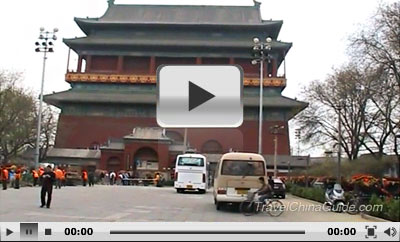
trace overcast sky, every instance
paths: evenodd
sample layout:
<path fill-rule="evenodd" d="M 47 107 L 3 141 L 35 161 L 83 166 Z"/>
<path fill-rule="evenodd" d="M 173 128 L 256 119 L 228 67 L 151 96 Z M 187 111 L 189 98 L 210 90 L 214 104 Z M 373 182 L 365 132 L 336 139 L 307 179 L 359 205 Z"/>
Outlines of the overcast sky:
<path fill-rule="evenodd" d="M 324 79 L 331 71 L 333 67 L 339 66 L 347 61 L 346 48 L 349 36 L 368 23 L 369 18 L 374 14 L 380 2 L 393 2 L 394 0 L 266 0 L 260 0 L 263 19 L 283 20 L 284 22 L 278 39 L 287 42 L 293 42 L 293 46 L 287 56 L 287 74 L 288 82 L 283 94 L 289 97 L 299 97 L 300 87 L 315 79 Z M 55 26 L 60 30 L 57 35 L 60 39 L 56 40 L 55 53 L 50 54 L 47 65 L 45 88 L 45 93 L 61 91 L 70 88 L 63 78 L 66 72 L 68 49 L 62 42 L 62 38 L 70 38 L 84 36 L 82 32 L 72 19 L 76 17 L 101 17 L 107 8 L 107 0 L 1 0 L 0 19 L 2 35 L 0 47 L 1 52 L 0 69 L 11 69 L 17 71 L 23 71 L 25 75 L 24 85 L 39 94 L 42 65 L 42 55 L 34 51 L 40 27 L 42 26 L 51 31 Z M 253 0 L 118 0 L 114 3 L 145 4 L 180 4 L 211 5 L 215 4 L 224 5 L 254 5 Z M 72 55 L 70 67 L 76 68 L 76 55 Z"/>

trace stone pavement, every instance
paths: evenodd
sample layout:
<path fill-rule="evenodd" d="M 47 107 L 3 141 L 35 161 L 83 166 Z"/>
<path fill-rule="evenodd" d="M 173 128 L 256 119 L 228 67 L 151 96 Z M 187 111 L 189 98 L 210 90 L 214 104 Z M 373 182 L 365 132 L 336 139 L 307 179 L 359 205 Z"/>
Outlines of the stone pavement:
<path fill-rule="evenodd" d="M 238 212 L 236 207 L 228 207 L 221 211 L 217 211 L 213 202 L 212 189 L 205 194 L 197 194 L 193 193 L 179 194 L 172 188 L 166 187 L 162 188 L 134 186 L 103 186 L 87 187 L 78 186 L 74 187 L 64 187 L 60 190 L 53 190 L 53 200 L 51 209 L 39 208 L 40 202 L 40 188 L 25 187 L 18 190 L 10 189 L 0 192 L 0 222 L 17 222 L 21 221 L 28 222 L 84 222 L 88 221 L 109 222 L 142 222 L 173 221 L 184 222 L 188 221 L 197 222 L 277 222 L 281 221 L 290 222 L 306 222 L 310 221 L 317 222 L 370 222 L 363 218 L 359 215 L 352 215 L 321 211 L 313 212 L 302 211 L 298 212 L 286 211 L 279 217 L 271 217 L 266 214 L 259 214 L 252 216 L 245 216 Z M 288 195 L 286 199 L 282 200 L 285 204 L 294 203 L 309 206 L 318 205 L 318 203 Z"/>

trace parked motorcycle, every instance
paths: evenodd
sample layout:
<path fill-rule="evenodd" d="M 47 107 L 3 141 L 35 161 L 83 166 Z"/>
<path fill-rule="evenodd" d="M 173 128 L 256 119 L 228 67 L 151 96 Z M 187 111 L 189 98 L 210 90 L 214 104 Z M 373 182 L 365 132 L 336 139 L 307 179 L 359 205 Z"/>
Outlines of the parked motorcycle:
<path fill-rule="evenodd" d="M 332 211 L 339 212 L 343 212 L 343 209 L 345 205 L 345 201 L 344 190 L 343 190 L 341 185 L 339 184 L 334 184 L 333 188 L 330 189 L 328 188 L 325 193 L 325 205 L 330 207 Z"/>

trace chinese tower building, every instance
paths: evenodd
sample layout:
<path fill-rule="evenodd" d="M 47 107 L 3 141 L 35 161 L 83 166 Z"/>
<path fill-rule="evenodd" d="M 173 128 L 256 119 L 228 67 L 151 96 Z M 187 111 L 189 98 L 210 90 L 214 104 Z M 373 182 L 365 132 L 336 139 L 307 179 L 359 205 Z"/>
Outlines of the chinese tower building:
<path fill-rule="evenodd" d="M 44 96 L 46 102 L 57 107 L 61 110 L 58 122 L 55 147 L 49 154 L 50 158 L 59 163 L 75 161 L 84 165 L 109 171 L 130 170 L 141 176 L 157 171 L 173 170 L 175 157 L 184 150 L 184 129 L 165 129 L 158 127 L 156 120 L 156 71 L 158 66 L 166 64 L 233 64 L 240 65 L 244 72 L 244 120 L 242 125 L 236 129 L 228 128 L 200 128 L 187 130 L 187 143 L 189 147 L 209 156 L 209 162 L 216 162 L 220 155 L 233 150 L 238 151 L 257 152 L 258 143 L 259 83 L 259 65 L 251 65 L 254 36 L 264 40 L 268 37 L 272 37 L 270 60 L 265 63 L 263 109 L 263 138 L 262 149 L 270 169 L 274 152 L 274 136 L 270 128 L 276 125 L 285 127 L 278 136 L 277 153 L 279 157 L 290 157 L 290 147 L 288 129 L 288 121 L 308 105 L 281 95 L 287 83 L 284 65 L 285 57 L 293 44 L 277 40 L 283 21 L 262 20 L 260 10 L 260 3 L 254 2 L 254 6 L 197 6 L 175 5 L 128 5 L 116 4 L 110 0 L 106 12 L 100 18 L 75 18 L 76 23 L 87 36 L 78 38 L 64 39 L 64 43 L 79 56 L 77 66 L 66 72 L 65 79 L 71 86 L 69 90 Z"/>

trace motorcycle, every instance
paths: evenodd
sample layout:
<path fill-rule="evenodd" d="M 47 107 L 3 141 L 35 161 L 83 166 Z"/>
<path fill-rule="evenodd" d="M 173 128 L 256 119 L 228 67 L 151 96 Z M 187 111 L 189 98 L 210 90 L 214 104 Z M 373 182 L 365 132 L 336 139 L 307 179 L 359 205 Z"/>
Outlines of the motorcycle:
<path fill-rule="evenodd" d="M 345 201 L 344 190 L 343 190 L 341 185 L 339 184 L 335 184 L 332 189 L 327 189 L 325 193 L 325 205 L 331 208 L 331 210 L 339 213 L 343 212 L 343 209 L 345 205 Z"/>

